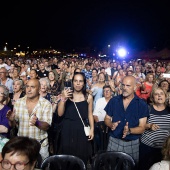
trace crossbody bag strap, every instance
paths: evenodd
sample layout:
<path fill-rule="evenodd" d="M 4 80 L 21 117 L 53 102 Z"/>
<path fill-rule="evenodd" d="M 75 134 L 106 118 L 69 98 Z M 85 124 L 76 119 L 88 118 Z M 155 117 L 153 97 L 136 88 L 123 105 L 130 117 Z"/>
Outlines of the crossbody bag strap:
<path fill-rule="evenodd" d="M 79 116 L 83 124 L 84 127 L 85 125 L 80 114 L 76 104 L 74 101 L 74 104 L 78 113 Z"/>

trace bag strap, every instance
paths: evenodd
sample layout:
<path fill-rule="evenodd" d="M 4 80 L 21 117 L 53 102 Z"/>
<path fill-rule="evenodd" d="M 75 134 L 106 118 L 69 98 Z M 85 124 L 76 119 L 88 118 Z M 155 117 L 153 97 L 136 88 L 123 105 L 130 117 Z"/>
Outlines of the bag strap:
<path fill-rule="evenodd" d="M 84 127 L 85 127 L 85 125 L 80 114 L 76 104 L 74 101 L 74 104 L 78 113 L 79 116 L 82 122 Z"/>
<path fill-rule="evenodd" d="M 46 138 L 47 140 L 47 137 L 43 139 L 38 143 L 42 144 L 45 140 Z"/>

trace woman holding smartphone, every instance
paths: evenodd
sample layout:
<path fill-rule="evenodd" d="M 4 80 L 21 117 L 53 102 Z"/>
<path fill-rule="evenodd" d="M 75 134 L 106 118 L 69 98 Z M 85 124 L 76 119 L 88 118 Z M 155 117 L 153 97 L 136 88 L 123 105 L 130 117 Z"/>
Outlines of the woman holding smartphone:
<path fill-rule="evenodd" d="M 94 135 L 94 123 L 92 111 L 93 100 L 91 95 L 87 96 L 86 91 L 86 81 L 84 73 L 79 72 L 76 72 L 72 78 L 72 82 L 73 90 L 68 89 L 64 89 L 61 96 L 61 100 L 58 105 L 58 114 L 59 116 L 63 116 L 63 124 L 61 132 L 61 153 L 64 154 L 68 154 L 72 155 L 77 156 L 83 160 L 86 165 L 87 165 L 88 158 L 92 155 L 92 146 L 90 141 L 93 139 Z M 84 127 L 82 122 L 79 116 L 78 112 L 78 110 L 80 114 L 85 125 L 90 125 L 90 132 L 89 136 L 86 136 L 84 131 Z M 77 110 L 76 108 L 77 105 Z"/>

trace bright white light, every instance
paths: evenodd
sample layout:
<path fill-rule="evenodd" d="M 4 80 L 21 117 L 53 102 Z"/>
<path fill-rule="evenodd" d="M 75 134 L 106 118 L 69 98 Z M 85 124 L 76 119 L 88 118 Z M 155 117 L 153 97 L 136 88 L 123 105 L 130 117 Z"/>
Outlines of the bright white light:
<path fill-rule="evenodd" d="M 4 50 L 5 51 L 7 51 L 7 47 L 5 45 Z"/>
<path fill-rule="evenodd" d="M 127 51 L 123 48 L 121 48 L 117 50 L 119 56 L 121 57 L 125 57 L 127 55 Z"/>

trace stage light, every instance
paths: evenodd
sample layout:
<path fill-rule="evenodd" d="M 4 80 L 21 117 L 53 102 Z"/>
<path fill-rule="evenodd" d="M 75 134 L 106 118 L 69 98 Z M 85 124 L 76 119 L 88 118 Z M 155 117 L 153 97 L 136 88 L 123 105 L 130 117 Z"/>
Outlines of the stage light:
<path fill-rule="evenodd" d="M 121 48 L 117 50 L 118 56 L 120 57 L 124 57 L 129 53 L 125 50 L 127 49 Z"/>

